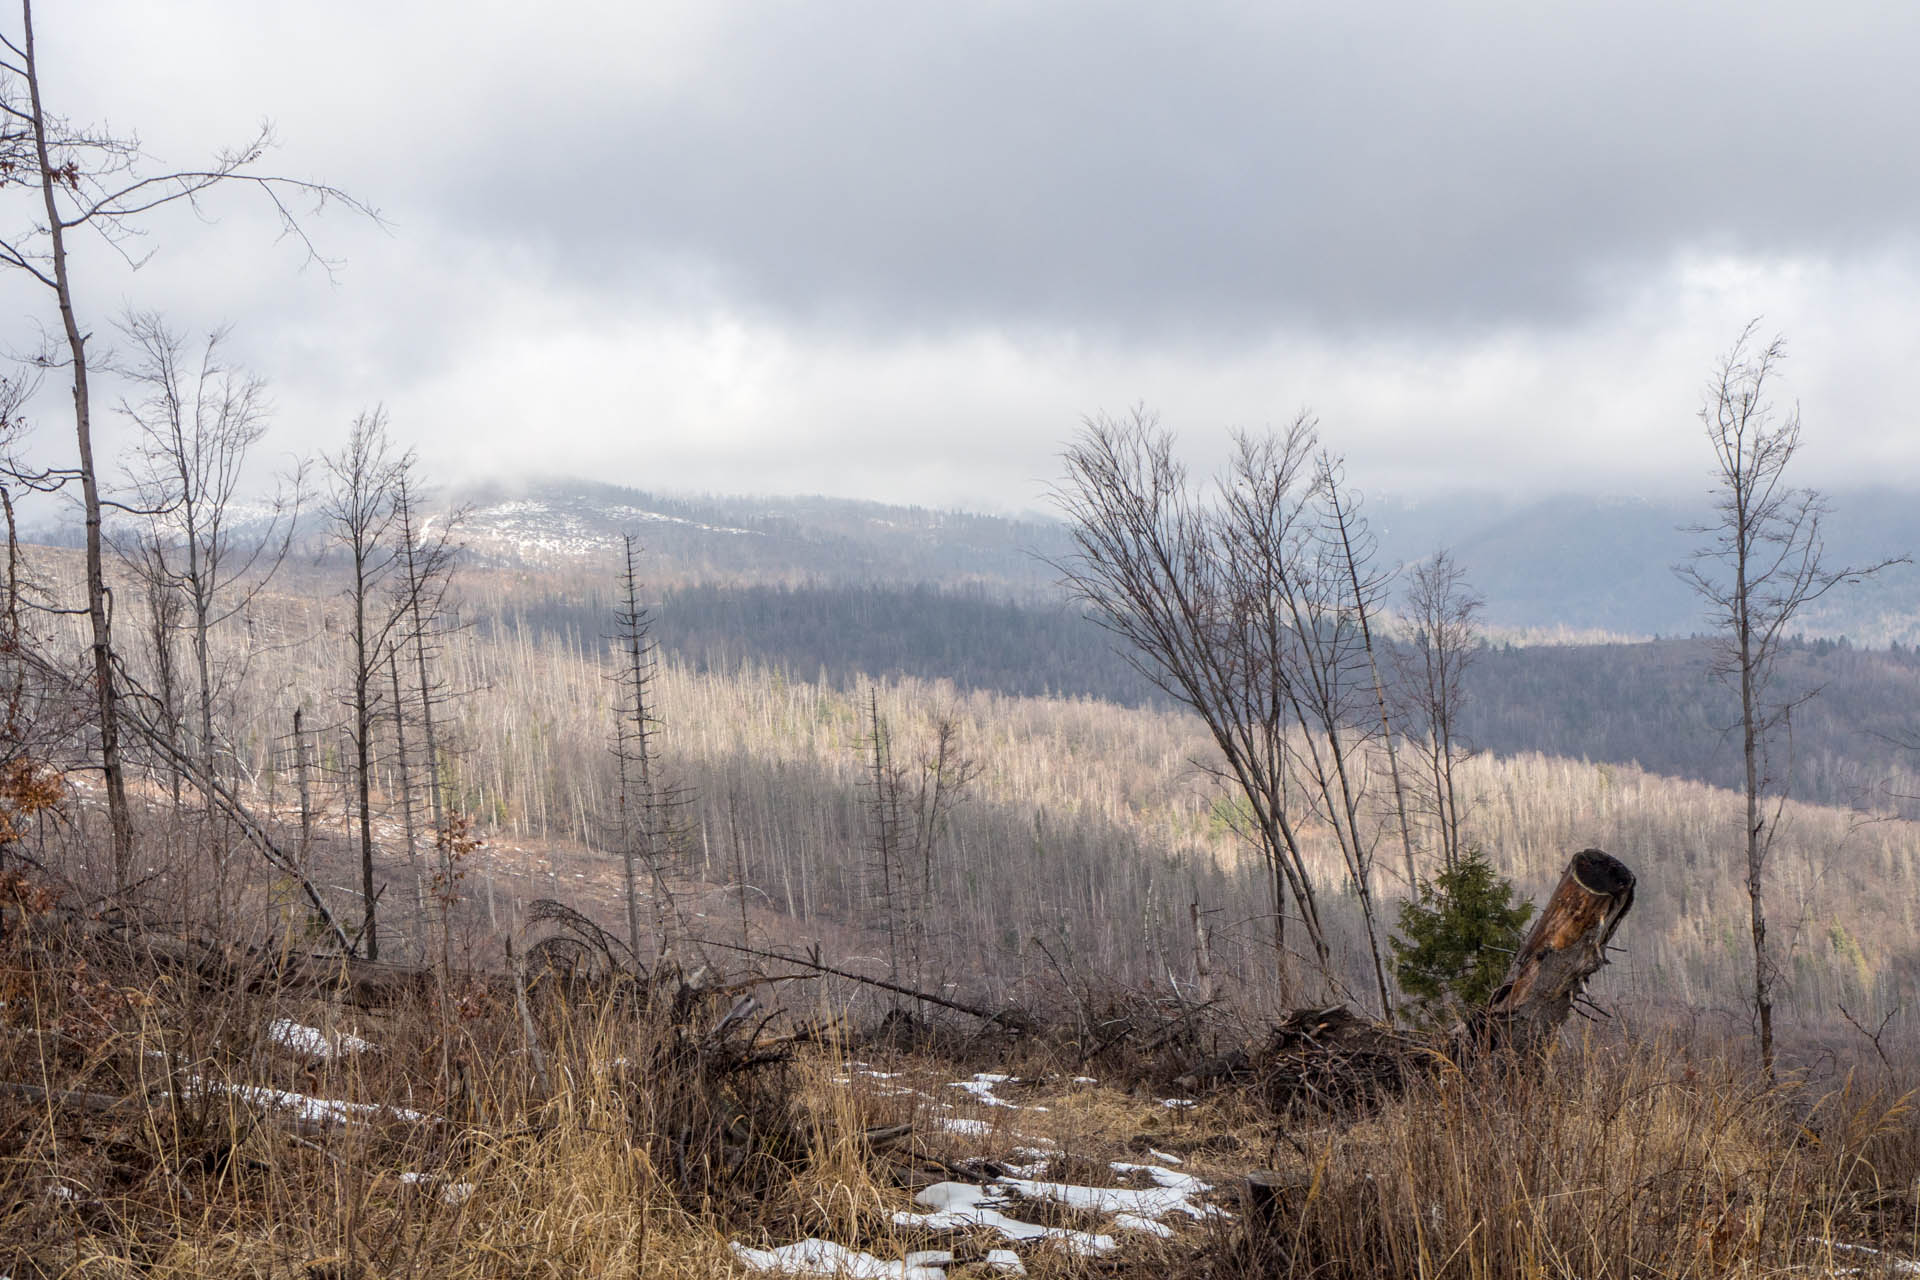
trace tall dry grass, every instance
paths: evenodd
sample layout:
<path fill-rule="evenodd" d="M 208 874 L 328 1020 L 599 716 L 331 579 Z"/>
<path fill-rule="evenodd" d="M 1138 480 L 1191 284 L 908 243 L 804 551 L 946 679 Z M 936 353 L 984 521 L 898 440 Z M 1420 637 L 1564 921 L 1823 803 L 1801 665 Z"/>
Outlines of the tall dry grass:
<path fill-rule="evenodd" d="M 1913 1072 L 1770 1085 L 1738 1055 L 1665 1032 L 1568 1039 L 1541 1061 L 1445 1065 L 1374 1115 L 1355 1121 L 1323 1116 L 1277 1144 L 1278 1168 L 1296 1181 L 1287 1214 L 1265 1236 L 1220 1231 L 1221 1274 L 1333 1277 L 1415 1276 L 1471 1278 L 1709 1277 L 1850 1274 L 1872 1257 L 1862 1247 L 1920 1257 L 1920 1131 L 1913 1112 Z"/>

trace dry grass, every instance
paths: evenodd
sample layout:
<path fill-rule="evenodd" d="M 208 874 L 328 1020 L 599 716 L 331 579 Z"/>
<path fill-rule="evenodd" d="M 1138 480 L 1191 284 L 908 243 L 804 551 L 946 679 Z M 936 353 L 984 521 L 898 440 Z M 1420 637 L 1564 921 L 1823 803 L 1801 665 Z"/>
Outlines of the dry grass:
<path fill-rule="evenodd" d="M 1895 1080 L 1787 1081 L 1772 1088 L 1732 1058 L 1658 1036 L 1563 1044 L 1544 1062 L 1447 1066 L 1362 1123 L 1326 1121 L 1282 1144 L 1279 1166 L 1299 1184 L 1293 1211 L 1260 1251 L 1237 1239 L 1221 1250 L 1252 1274 L 1343 1276 L 1584 1277 L 1829 1274 L 1837 1251 L 1845 1266 L 1861 1265 L 1843 1246 L 1867 1242 L 1913 1257 L 1919 1250 L 1920 1151 L 1910 1097 Z"/>
<path fill-rule="evenodd" d="M 701 1276 L 745 1274 L 726 1246 L 825 1237 L 887 1258 L 954 1241 L 892 1226 L 892 1213 L 912 1206 L 861 1138 L 868 1126 L 915 1122 L 918 1158 L 1016 1160 L 1021 1146 L 1050 1152 L 1045 1178 L 1111 1186 L 1111 1162 L 1179 1158 L 1236 1216 L 1182 1225 L 1172 1242 L 1124 1232 L 1091 1215 L 1035 1207 L 1028 1217 L 1118 1235 L 1121 1253 L 1093 1261 L 1048 1248 L 1026 1250 L 1033 1275 L 1589 1277 L 1829 1274 L 1875 1260 L 1849 1244 L 1920 1256 L 1920 1133 L 1902 1081 L 1859 1074 L 1765 1085 L 1728 1055 L 1663 1035 L 1568 1041 L 1544 1062 L 1444 1066 L 1371 1115 L 1278 1118 L 1248 1092 L 1224 1091 L 1172 1109 L 1150 1090 L 1076 1079 L 1045 1044 L 997 1066 L 1022 1076 L 996 1089 L 1011 1106 L 988 1106 L 951 1085 L 978 1067 L 905 1052 L 863 1061 L 834 1043 L 801 1046 L 790 1060 L 742 1067 L 741 1045 L 715 1051 L 708 1004 L 673 1010 L 635 990 L 534 997 L 546 1085 L 532 1063 L 509 987 L 480 983 L 453 994 L 451 1022 L 432 998 L 370 1013 L 285 994 L 208 991 L 85 943 L 16 885 L 0 950 L 0 1080 L 39 1088 L 0 1096 L 0 1272 L 13 1277 Z M 1234 1192 L 1242 1173 L 1272 1167 L 1298 1183 L 1292 1206 L 1269 1236 L 1253 1234 Z M 369 1107 L 354 1123 L 299 1125 L 237 1090 L 261 1085 Z M 280 1017 L 373 1041 L 379 1050 L 313 1061 L 273 1043 L 265 1028 Z M 985 1120 L 981 1134 L 946 1132 L 951 1118 Z"/>

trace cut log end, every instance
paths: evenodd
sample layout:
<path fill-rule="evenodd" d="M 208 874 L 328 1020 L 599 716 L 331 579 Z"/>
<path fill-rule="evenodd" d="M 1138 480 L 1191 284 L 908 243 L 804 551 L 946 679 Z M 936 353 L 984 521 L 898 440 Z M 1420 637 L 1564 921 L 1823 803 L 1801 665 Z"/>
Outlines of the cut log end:
<path fill-rule="evenodd" d="M 1631 890 L 1635 883 L 1635 876 L 1622 862 L 1600 849 L 1590 847 L 1575 854 L 1570 867 L 1570 873 L 1580 886 L 1590 893 L 1611 899 Z"/>

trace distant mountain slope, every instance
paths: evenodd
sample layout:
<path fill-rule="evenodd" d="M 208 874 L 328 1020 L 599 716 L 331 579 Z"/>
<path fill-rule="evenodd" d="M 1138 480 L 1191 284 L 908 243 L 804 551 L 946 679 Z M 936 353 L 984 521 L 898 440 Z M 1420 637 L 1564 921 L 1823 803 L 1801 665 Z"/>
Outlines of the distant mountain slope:
<path fill-rule="evenodd" d="M 668 497 L 607 484 L 556 482 L 512 490 L 497 487 L 461 495 L 472 507 L 466 538 L 478 553 L 504 561 L 541 563 L 607 554 L 630 531 L 647 550 L 645 572 L 659 582 L 966 584 L 1012 600 L 1060 598 L 1048 561 L 1071 553 L 1066 527 L 1043 514 L 1019 519 L 823 498 Z M 1706 537 L 1686 530 L 1709 516 L 1706 506 L 1676 500 L 1565 495 L 1519 500 L 1475 493 L 1413 500 L 1379 497 L 1364 507 L 1385 565 L 1411 564 L 1446 546 L 1486 600 L 1485 621 L 1495 629 L 1564 629 L 1646 636 L 1696 633 L 1708 628 L 1700 603 L 1672 573 Z M 1874 644 L 1920 642 L 1920 575 L 1897 568 L 1866 588 L 1838 591 L 1807 614 L 1802 631 Z M 1920 498 L 1883 489 L 1836 495 L 1826 526 L 1829 562 L 1861 564 L 1920 549 Z"/>
<path fill-rule="evenodd" d="M 1695 531 L 1711 514 L 1705 502 L 1564 495 L 1518 503 L 1490 500 L 1477 510 L 1451 503 L 1437 519 L 1415 505 L 1380 501 L 1371 512 L 1385 557 L 1398 563 L 1422 558 L 1438 546 L 1448 546 L 1487 601 L 1485 620 L 1496 627 L 1596 629 L 1641 636 L 1687 634 L 1708 629 L 1701 603 L 1672 572 L 1710 538 Z M 1910 567 L 1896 567 L 1865 587 L 1837 591 L 1807 613 L 1801 631 L 1876 644 L 1920 641 L 1920 579 Z M 1920 500 L 1914 496 L 1880 489 L 1836 495 L 1824 524 L 1828 564 L 1866 564 L 1920 550 Z"/>
<path fill-rule="evenodd" d="M 443 503 L 468 508 L 462 539 L 479 563 L 539 568 L 609 565 L 624 533 L 636 536 L 644 549 L 643 574 L 656 584 L 911 584 L 978 589 L 995 598 L 1033 603 L 1063 599 L 1050 564 L 1073 550 L 1066 526 L 1046 514 L 1008 517 L 818 497 L 672 496 L 598 481 L 568 480 L 482 486 L 443 496 Z M 1706 537 L 1686 531 L 1708 518 L 1707 501 L 1566 495 L 1519 499 L 1488 494 L 1454 493 L 1416 499 L 1377 496 L 1363 505 L 1385 567 L 1415 563 L 1443 547 L 1451 550 L 1486 601 L 1484 621 L 1500 630 L 1602 632 L 1628 637 L 1684 635 L 1709 629 L 1703 608 L 1672 572 Z M 1898 567 L 1864 587 L 1837 591 L 1808 611 L 1801 631 L 1875 645 L 1920 643 L 1920 571 Z M 1829 563 L 1858 565 L 1920 550 L 1920 496 L 1883 489 L 1835 494 L 1825 528 Z M 77 546 L 79 528 L 68 515 L 34 527 L 28 540 Z M 317 555 L 325 548 L 315 506 L 302 513 L 303 537 Z M 244 512 L 235 532 L 268 528 L 268 510 Z"/>
<path fill-rule="evenodd" d="M 620 546 L 623 533 L 637 536 L 647 553 L 646 572 L 657 580 L 791 582 L 980 584 L 1011 599 L 1053 594 L 1053 573 L 1040 559 L 1066 551 L 1065 528 L 1046 518 L 1018 519 L 827 498 L 688 496 L 669 497 L 609 484 L 574 481 L 478 488 L 454 496 L 469 508 L 463 538 L 480 555 L 505 562 L 540 563 L 605 556 Z"/>

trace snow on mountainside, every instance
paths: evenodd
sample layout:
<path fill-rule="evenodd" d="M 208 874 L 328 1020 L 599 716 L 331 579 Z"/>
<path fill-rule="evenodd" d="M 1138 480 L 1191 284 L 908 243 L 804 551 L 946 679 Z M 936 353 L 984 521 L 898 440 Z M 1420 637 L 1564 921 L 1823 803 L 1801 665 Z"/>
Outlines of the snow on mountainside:
<path fill-rule="evenodd" d="M 624 504 L 569 503 L 538 498 L 520 498 L 472 508 L 463 523 L 462 539 L 475 551 L 532 559 L 581 557 L 622 546 L 622 537 L 629 532 L 644 539 L 649 529 L 660 525 L 679 526 L 703 533 L 749 537 L 764 536 L 760 531 L 714 524 Z"/>

